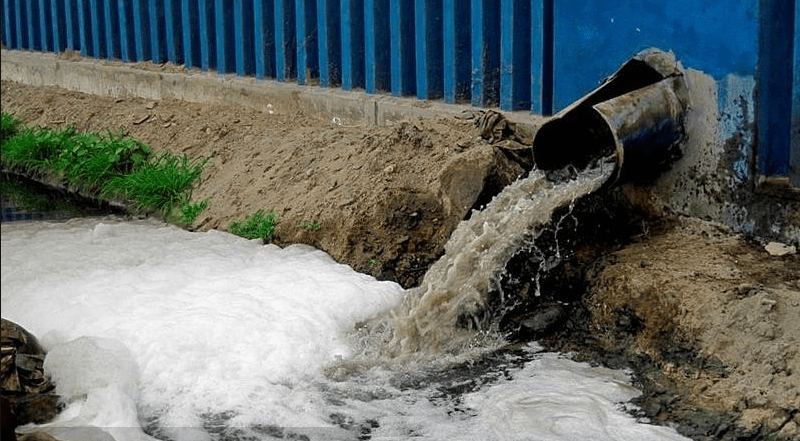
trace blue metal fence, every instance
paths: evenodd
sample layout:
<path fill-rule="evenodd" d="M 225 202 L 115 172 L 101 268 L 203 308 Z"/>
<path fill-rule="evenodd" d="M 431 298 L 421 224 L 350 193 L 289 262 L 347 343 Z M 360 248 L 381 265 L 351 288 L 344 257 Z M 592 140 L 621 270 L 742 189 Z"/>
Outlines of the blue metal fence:
<path fill-rule="evenodd" d="M 308 84 L 444 101 L 548 114 L 563 108 L 597 86 L 599 79 L 610 74 L 634 53 L 651 46 L 673 51 L 687 66 L 707 72 L 723 84 L 727 75 L 755 77 L 759 92 L 756 107 L 759 128 L 758 167 L 765 175 L 788 175 L 800 183 L 800 130 L 797 126 L 800 104 L 798 96 L 800 0 L 614 0 L 2 0 L 2 44 L 7 48 L 48 52 L 79 51 L 83 56 L 128 61 L 173 62 L 190 68 Z"/>
<path fill-rule="evenodd" d="M 543 6 L 554 0 L 416 0 L 400 1 L 378 0 L 2 0 L 2 42 L 7 48 L 59 52 L 72 49 L 87 57 L 183 64 L 191 68 L 308 84 L 390 93 L 396 96 L 416 96 L 421 99 L 442 99 L 449 103 L 470 102 L 477 106 L 500 106 L 507 110 L 528 110 L 539 113 L 552 110 L 543 105 L 542 56 Z M 500 27 L 501 20 L 514 25 Z"/>

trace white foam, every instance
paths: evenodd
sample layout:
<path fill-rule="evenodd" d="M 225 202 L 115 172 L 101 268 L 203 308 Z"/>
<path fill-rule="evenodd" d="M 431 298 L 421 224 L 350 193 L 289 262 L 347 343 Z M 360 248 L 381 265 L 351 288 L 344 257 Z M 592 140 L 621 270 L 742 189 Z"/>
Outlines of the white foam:
<path fill-rule="evenodd" d="M 36 334 L 49 352 L 45 367 L 69 405 L 56 421 L 44 427 L 61 440 L 150 440 L 141 427 L 157 437 L 184 440 L 218 439 L 219 434 L 237 430 L 265 439 L 306 435 L 309 439 L 354 440 L 367 429 L 372 439 L 544 439 L 679 439 L 673 430 L 639 424 L 618 406 L 635 394 L 624 373 L 592 368 L 550 355 L 541 355 L 512 376 L 452 400 L 443 398 L 434 385 L 415 390 L 398 390 L 389 379 L 406 374 L 368 366 L 335 380 L 324 376 L 325 369 L 355 352 L 346 335 L 355 323 L 397 306 L 405 293 L 397 284 L 377 281 L 335 262 L 325 253 L 301 245 L 279 249 L 218 232 L 192 233 L 152 221 L 92 220 L 52 223 L 2 224 L 2 315 Z"/>

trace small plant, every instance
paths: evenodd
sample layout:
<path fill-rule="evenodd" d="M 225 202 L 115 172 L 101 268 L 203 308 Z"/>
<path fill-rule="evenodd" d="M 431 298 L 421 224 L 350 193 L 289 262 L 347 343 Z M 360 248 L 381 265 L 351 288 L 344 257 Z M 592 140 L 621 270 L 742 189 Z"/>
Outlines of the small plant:
<path fill-rule="evenodd" d="M 193 225 L 198 215 L 208 207 L 211 198 L 206 198 L 201 201 L 193 203 L 187 203 L 181 207 L 181 213 L 178 220 L 179 223 L 186 226 L 190 226 Z"/>
<path fill-rule="evenodd" d="M 260 209 L 253 214 L 247 217 L 245 221 L 240 221 L 236 220 L 232 221 L 228 224 L 228 231 L 233 234 L 249 239 L 262 239 L 267 242 L 271 241 L 274 236 L 274 230 L 278 220 L 274 210 L 266 211 Z"/>
<path fill-rule="evenodd" d="M 119 197 L 134 202 L 136 209 L 150 209 L 160 212 L 162 216 L 169 217 L 174 209 L 181 208 L 189 202 L 194 183 L 199 179 L 205 165 L 210 158 L 195 159 L 190 161 L 187 156 L 176 156 L 169 152 L 163 152 L 154 159 L 140 164 L 132 173 L 113 178 L 103 187 L 101 194 L 105 197 Z"/>
<path fill-rule="evenodd" d="M 371 267 L 373 267 L 377 265 L 379 265 L 380 262 L 376 259 L 374 258 L 370 258 L 368 261 L 368 265 Z"/>
<path fill-rule="evenodd" d="M 309 222 L 301 221 L 298 225 L 299 228 L 302 228 L 311 231 L 318 231 L 321 227 L 321 223 L 317 221 L 313 222 Z"/>

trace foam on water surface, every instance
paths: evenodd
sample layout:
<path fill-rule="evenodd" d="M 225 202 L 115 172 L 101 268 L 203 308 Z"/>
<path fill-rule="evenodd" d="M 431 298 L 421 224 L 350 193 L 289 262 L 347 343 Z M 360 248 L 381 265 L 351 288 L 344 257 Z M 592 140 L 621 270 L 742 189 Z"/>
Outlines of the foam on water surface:
<path fill-rule="evenodd" d="M 157 222 L 96 218 L 57 223 L 2 224 L 2 315 L 33 332 L 49 352 L 45 366 L 68 405 L 56 421 L 42 427 L 62 439 L 149 440 L 153 438 L 180 440 L 232 439 L 424 439 L 569 440 L 681 439 L 674 430 L 642 424 L 627 415 L 621 404 L 637 394 L 624 373 L 580 364 L 532 346 L 521 355 L 492 364 L 478 375 L 487 378 L 458 377 L 454 371 L 472 373 L 471 359 L 449 371 L 421 364 L 396 365 L 363 359 L 370 341 L 354 341 L 353 326 L 392 309 L 397 318 L 406 292 L 394 283 L 381 282 L 335 262 L 325 253 L 303 245 L 278 248 L 219 232 L 193 233 Z M 501 234 L 491 234 L 501 224 L 475 221 L 447 245 L 463 239 L 487 251 Z M 492 252 L 501 260 L 518 244 L 519 236 Z M 463 268 L 482 267 L 486 254 Z M 457 264 L 446 264 L 444 273 L 460 271 Z M 526 201 L 510 209 L 526 213 Z M 466 287 L 485 293 L 478 281 Z M 410 303 L 418 307 L 429 300 L 416 298 Z M 558 205 L 568 202 L 571 196 L 558 197 Z"/>

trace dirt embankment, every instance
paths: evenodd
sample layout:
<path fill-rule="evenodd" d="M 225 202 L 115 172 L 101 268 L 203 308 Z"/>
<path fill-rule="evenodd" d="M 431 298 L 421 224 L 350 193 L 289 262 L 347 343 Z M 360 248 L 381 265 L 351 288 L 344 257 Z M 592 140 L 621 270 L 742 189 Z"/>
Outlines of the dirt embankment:
<path fill-rule="evenodd" d="M 210 208 L 197 219 L 194 229 L 225 229 L 230 220 L 241 219 L 259 209 L 274 209 L 279 217 L 276 244 L 303 243 L 315 246 L 360 271 L 413 287 L 443 251 L 444 244 L 460 220 L 523 171 L 519 164 L 483 137 L 470 119 L 415 120 L 385 127 L 346 126 L 279 108 L 270 114 L 234 106 L 211 106 L 174 101 L 116 100 L 51 88 L 40 88 L 2 82 L 2 109 L 20 116 L 25 123 L 54 127 L 73 124 L 80 130 L 123 130 L 159 151 L 166 149 L 191 156 L 213 156 L 192 199 L 211 198 Z M 662 423 L 678 422 L 683 432 L 696 439 L 799 439 L 800 429 L 800 256 L 771 256 L 762 246 L 716 225 L 693 219 L 640 220 L 630 217 L 624 231 L 602 239 L 598 229 L 579 243 L 566 271 L 574 282 L 569 288 L 581 302 L 541 340 L 555 349 L 581 351 L 585 357 L 618 366 L 633 365 L 646 392 L 640 401 L 643 416 Z M 320 225 L 318 229 L 303 227 L 301 223 Z"/>

